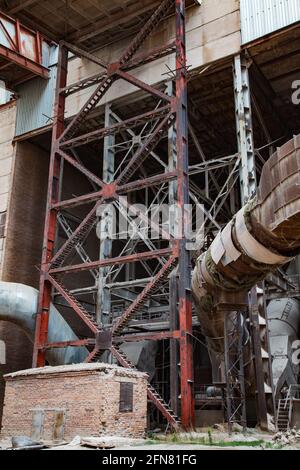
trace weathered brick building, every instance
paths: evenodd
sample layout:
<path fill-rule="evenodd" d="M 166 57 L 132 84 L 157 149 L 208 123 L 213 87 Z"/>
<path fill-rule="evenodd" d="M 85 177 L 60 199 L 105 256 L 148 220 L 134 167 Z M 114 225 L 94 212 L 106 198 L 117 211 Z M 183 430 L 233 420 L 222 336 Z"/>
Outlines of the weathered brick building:
<path fill-rule="evenodd" d="M 5 376 L 6 383 L 5 400 L 2 428 L 2 436 L 7 437 L 19 435 L 26 435 L 36 439 L 59 441 L 65 439 L 69 440 L 78 435 L 84 436 L 115 435 L 121 435 L 129 437 L 142 437 L 146 428 L 147 412 L 147 374 L 107 364 L 95 363 L 97 364 L 80 364 L 68 366 L 49 367 L 20 371 Z"/>

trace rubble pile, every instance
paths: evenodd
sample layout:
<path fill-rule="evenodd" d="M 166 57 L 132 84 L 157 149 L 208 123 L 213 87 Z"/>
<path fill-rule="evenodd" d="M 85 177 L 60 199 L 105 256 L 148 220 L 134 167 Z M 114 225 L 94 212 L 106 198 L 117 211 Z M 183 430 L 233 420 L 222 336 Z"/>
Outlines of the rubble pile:
<path fill-rule="evenodd" d="M 300 444 L 300 430 L 293 429 L 286 432 L 279 432 L 273 437 L 273 441 L 277 442 L 276 443 L 276 444 L 289 445 L 296 444 Z"/>

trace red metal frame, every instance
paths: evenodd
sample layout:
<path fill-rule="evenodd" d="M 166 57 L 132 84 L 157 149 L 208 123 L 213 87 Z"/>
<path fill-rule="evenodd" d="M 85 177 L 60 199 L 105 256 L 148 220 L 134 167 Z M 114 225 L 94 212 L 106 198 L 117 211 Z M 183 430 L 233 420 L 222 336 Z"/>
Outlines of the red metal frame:
<path fill-rule="evenodd" d="M 186 430 L 194 427 L 193 370 L 192 337 L 192 311 L 190 278 L 191 274 L 190 255 L 186 245 L 185 232 L 186 216 L 182 223 L 180 240 L 171 239 L 169 248 L 104 260 L 68 266 L 62 266 L 65 260 L 78 243 L 82 243 L 94 225 L 98 206 L 104 201 L 116 199 L 121 194 L 152 185 L 156 181 L 177 181 L 178 189 L 178 204 L 182 211 L 189 202 L 187 108 L 187 82 L 185 32 L 185 0 L 164 0 L 123 54 L 117 63 L 105 64 L 101 60 L 65 42 L 60 45 L 58 72 L 49 178 L 48 198 L 41 269 L 39 302 L 34 349 L 33 366 L 44 367 L 46 350 L 52 347 L 65 347 L 66 343 L 49 344 L 47 338 L 50 305 L 52 290 L 56 290 L 84 322 L 94 338 L 76 342 L 72 342 L 72 346 L 95 345 L 86 361 L 98 360 L 101 352 L 101 329 L 95 320 L 72 294 L 63 285 L 60 278 L 67 273 L 93 269 L 106 266 L 117 265 L 155 258 L 165 260 L 163 266 L 130 306 L 120 316 L 111 331 L 111 351 L 121 365 L 128 367 L 134 367 L 119 349 L 117 344 L 125 337 L 121 335 L 124 328 L 161 282 L 165 281 L 177 263 L 179 267 L 179 331 L 145 335 L 149 338 L 156 339 L 172 338 L 180 341 L 181 383 L 181 423 Z M 67 153 L 67 149 L 93 141 L 154 119 L 158 122 L 153 132 L 139 148 L 124 169 L 113 183 L 106 184 Z M 118 124 L 74 137 L 80 130 L 80 125 L 95 107 L 113 83 L 122 78 L 166 103 L 154 112 L 146 113 Z M 176 51 L 176 96 L 172 98 L 157 89 L 142 82 L 128 73 L 130 69 Z M 177 169 L 172 172 L 135 181 L 129 181 L 158 142 L 164 137 L 171 126 L 176 126 Z M 97 185 L 100 190 L 66 201 L 60 201 L 61 187 L 61 164 L 64 159 L 74 166 Z M 63 208 L 76 206 L 87 202 L 95 204 L 71 236 L 58 251 L 54 250 L 57 228 L 57 213 Z M 176 41 L 170 45 L 156 49 L 145 55 L 134 56 L 142 44 L 172 7 L 176 7 Z M 105 69 L 92 77 L 67 86 L 67 63 L 68 50 L 92 60 Z M 64 116 L 66 97 L 79 90 L 97 84 L 96 89 L 76 116 L 65 127 Z M 179 423 L 171 409 L 149 384 L 148 397 L 156 405 L 173 427 L 178 427 Z M 140 341 L 140 334 L 135 339 Z"/>
<path fill-rule="evenodd" d="M 15 20 L 0 12 L 0 32 L 6 39 L 10 45 L 8 46 L 2 43 L 0 35 L 0 57 L 12 62 L 28 71 L 45 79 L 49 78 L 49 70 L 43 66 L 42 59 L 42 49 L 43 39 L 39 33 L 31 30 L 24 26 L 17 20 Z M 5 24 L 9 24 L 11 27 L 10 31 L 6 28 Z M 30 49 L 26 51 L 26 38 L 28 38 L 27 44 Z M 20 39 L 22 35 L 23 40 Z"/>

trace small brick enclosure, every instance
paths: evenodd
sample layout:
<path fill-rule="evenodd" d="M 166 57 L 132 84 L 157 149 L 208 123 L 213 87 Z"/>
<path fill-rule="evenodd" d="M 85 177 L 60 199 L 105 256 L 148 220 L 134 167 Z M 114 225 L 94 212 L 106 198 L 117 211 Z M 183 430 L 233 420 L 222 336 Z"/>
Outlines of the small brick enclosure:
<path fill-rule="evenodd" d="M 37 369 L 30 369 L 5 375 L 6 386 L 1 437 L 9 437 L 20 435 L 26 435 L 38 440 L 53 441 L 70 440 L 77 435 L 84 436 L 114 435 L 130 437 L 143 437 L 147 422 L 147 374 L 107 364 L 97 363 L 95 364 L 77 364 L 68 366 L 48 367 Z"/>

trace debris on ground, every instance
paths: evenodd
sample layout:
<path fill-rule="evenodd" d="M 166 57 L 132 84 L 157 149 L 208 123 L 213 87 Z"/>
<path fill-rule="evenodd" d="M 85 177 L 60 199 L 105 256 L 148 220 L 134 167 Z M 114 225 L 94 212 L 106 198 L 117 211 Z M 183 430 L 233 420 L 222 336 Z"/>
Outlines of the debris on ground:
<path fill-rule="evenodd" d="M 132 446 L 139 446 L 146 442 L 142 439 L 129 438 L 118 436 L 90 436 L 86 437 L 76 436 L 67 444 L 63 444 L 57 447 L 52 446 L 50 447 L 56 450 L 65 450 L 102 449 L 112 449 L 117 447 Z"/>
<path fill-rule="evenodd" d="M 279 444 L 286 446 L 294 444 L 300 444 L 300 430 L 293 429 L 286 432 L 280 432 L 276 433 L 272 440 Z"/>
<path fill-rule="evenodd" d="M 30 438 L 26 436 L 15 436 L 11 438 L 12 445 L 11 449 L 16 450 L 38 450 L 44 448 L 44 444 L 40 442 L 34 441 Z"/>
<path fill-rule="evenodd" d="M 81 437 L 81 446 L 84 446 L 98 448 L 109 449 L 126 445 L 138 445 L 144 443 L 144 439 L 138 439 L 121 437 L 117 436 L 103 436 L 99 437 Z"/>

